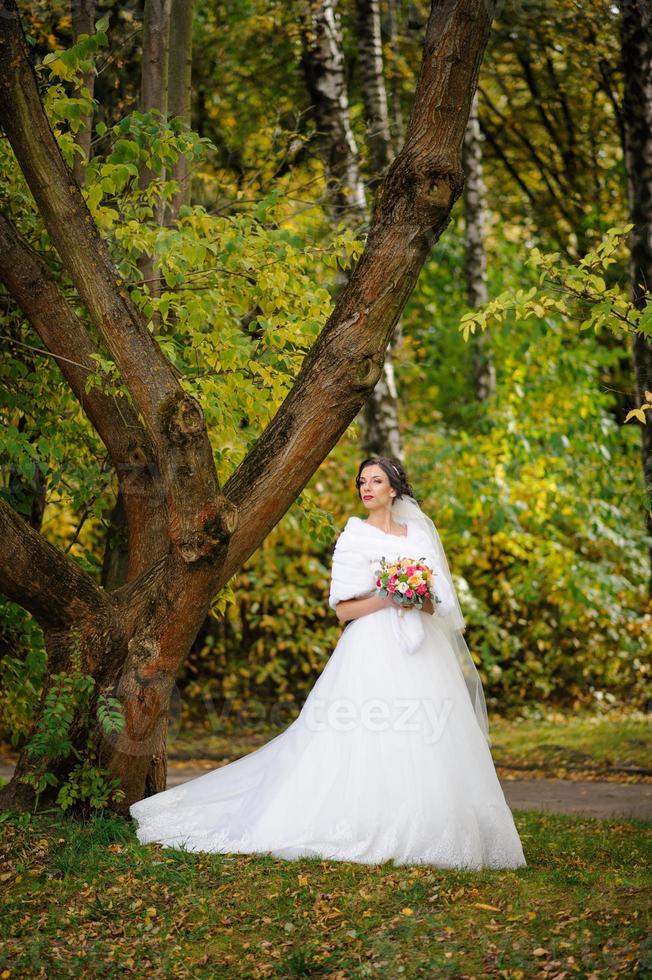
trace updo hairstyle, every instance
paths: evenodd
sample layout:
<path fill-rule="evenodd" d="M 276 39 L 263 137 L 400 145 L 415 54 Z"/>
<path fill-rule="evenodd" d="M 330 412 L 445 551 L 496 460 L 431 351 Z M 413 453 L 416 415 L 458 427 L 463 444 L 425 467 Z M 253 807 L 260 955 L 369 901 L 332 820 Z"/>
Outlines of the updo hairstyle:
<path fill-rule="evenodd" d="M 355 482 L 358 494 L 360 496 L 360 481 L 362 472 L 367 466 L 376 465 L 380 467 L 387 476 L 391 487 L 396 491 L 396 499 L 400 499 L 403 495 L 414 497 L 414 493 L 404 468 L 400 462 L 386 457 L 371 457 L 362 461 L 359 467 Z"/>

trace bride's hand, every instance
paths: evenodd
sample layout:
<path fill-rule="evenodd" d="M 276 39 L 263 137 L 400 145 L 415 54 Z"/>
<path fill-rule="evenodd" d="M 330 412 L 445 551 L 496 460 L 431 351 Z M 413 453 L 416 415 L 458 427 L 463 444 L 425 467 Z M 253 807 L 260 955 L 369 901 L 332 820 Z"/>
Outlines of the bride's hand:
<path fill-rule="evenodd" d="M 420 606 L 414 603 L 404 604 L 396 604 L 399 609 L 403 609 L 405 612 L 410 611 L 417 610 L 431 615 L 435 613 L 435 610 L 432 599 L 428 598 L 422 606 Z"/>
<path fill-rule="evenodd" d="M 386 606 L 396 606 L 398 610 L 402 610 L 405 612 L 416 610 L 425 612 L 431 615 L 435 613 L 435 609 L 432 599 L 428 598 L 422 606 L 419 606 L 414 603 L 405 604 L 395 602 L 392 596 L 388 595 L 384 599 Z"/>

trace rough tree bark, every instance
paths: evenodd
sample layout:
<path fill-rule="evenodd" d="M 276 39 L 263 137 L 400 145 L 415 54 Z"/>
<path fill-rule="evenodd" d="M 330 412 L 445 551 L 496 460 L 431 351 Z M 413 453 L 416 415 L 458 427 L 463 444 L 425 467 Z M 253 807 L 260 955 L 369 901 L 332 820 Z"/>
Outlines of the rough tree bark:
<path fill-rule="evenodd" d="M 624 124 L 624 151 L 629 193 L 630 219 L 634 226 L 630 238 L 630 281 L 632 298 L 637 308 L 642 309 L 646 303 L 646 294 L 652 287 L 652 11 L 646 0 L 629 0 L 621 3 L 622 14 L 621 21 L 622 66 L 624 75 L 623 118 Z M 636 387 L 636 405 L 645 404 L 645 391 L 652 391 L 652 342 L 641 333 L 634 333 L 632 352 Z M 649 587 L 652 595 L 652 420 L 648 417 L 648 423 L 641 426 L 643 471 L 647 495 L 646 526 L 650 541 L 651 573 Z"/>
<path fill-rule="evenodd" d="M 165 785 L 165 730 L 174 680 L 213 598 L 281 518 L 359 410 L 381 373 L 384 351 L 430 247 L 450 221 L 450 210 L 462 191 L 461 148 L 470 105 L 493 14 L 485 0 L 433 3 L 424 45 L 424 55 L 405 143 L 379 190 L 366 248 L 280 410 L 222 490 L 218 483 L 201 406 L 182 388 L 135 307 L 62 157 L 43 110 L 14 0 L 0 0 L 0 119 L 61 262 L 132 398 L 138 422 L 134 432 L 117 409 L 104 427 L 92 405 L 102 394 L 94 391 L 84 405 L 116 464 L 129 523 L 129 545 L 139 556 L 128 584 L 109 593 L 100 587 L 71 558 L 54 548 L 5 503 L 0 503 L 0 590 L 31 612 L 43 628 L 52 670 L 67 667 L 73 629 L 80 633 L 83 667 L 94 676 L 100 693 L 111 692 L 120 699 L 126 721 L 124 732 L 111 739 L 75 729 L 76 745 L 83 747 L 88 734 L 97 739 L 98 761 L 119 779 L 126 796 L 118 810 Z M 88 338 L 35 260 L 34 271 L 50 292 L 44 308 L 39 289 L 14 284 L 14 296 L 29 309 L 33 326 L 72 361 Z M 131 481 L 150 489 L 160 524 L 157 547 L 148 557 L 149 519 L 137 516 L 142 503 Z M 3 806 L 24 802 L 32 794 L 15 779 L 0 791 Z M 73 388 L 73 365 L 58 358 Z M 17 776 L 32 765 L 21 756 Z M 56 315 L 43 315 L 51 302 Z"/>
<path fill-rule="evenodd" d="M 312 102 L 322 156 L 325 165 L 329 206 L 334 224 L 343 221 L 358 230 L 368 227 L 369 219 L 365 189 L 359 165 L 359 153 L 350 122 L 342 38 L 335 0 L 319 0 L 309 6 L 309 17 L 304 25 L 302 63 L 307 88 Z M 391 351 L 388 345 L 381 375 L 358 417 L 363 451 L 368 455 L 386 455 L 402 459 L 397 399 Z M 374 76 L 375 94 L 365 101 L 374 101 L 374 112 L 380 111 L 376 91 L 383 85 L 382 77 Z M 340 270 L 338 286 L 341 291 L 348 279 L 346 271 Z M 366 38 L 374 33 L 374 24 L 365 26 Z M 375 63 L 368 65 L 369 73 L 378 66 L 376 53 Z M 376 50 L 376 37 L 370 42 Z"/>
<path fill-rule="evenodd" d="M 95 9 L 95 0 L 72 0 L 71 7 L 73 37 L 75 41 L 82 35 L 92 35 L 94 31 Z M 81 117 L 81 128 L 75 136 L 75 142 L 84 152 L 84 158 L 75 155 L 73 171 L 78 182 L 81 186 L 84 181 L 86 162 L 90 155 L 93 115 L 92 111 Z M 93 99 L 95 79 L 95 67 L 82 75 L 82 84 L 88 91 L 90 98 Z"/>
<path fill-rule="evenodd" d="M 488 301 L 486 274 L 487 264 L 485 245 L 485 187 L 483 179 L 482 156 L 476 94 L 474 98 L 464 139 L 463 160 L 465 176 L 464 199 L 465 234 L 465 266 L 467 302 L 471 308 L 478 308 Z M 495 392 L 496 377 L 492 354 L 490 331 L 477 331 L 472 337 L 472 365 L 475 396 L 480 401 L 487 399 Z"/>

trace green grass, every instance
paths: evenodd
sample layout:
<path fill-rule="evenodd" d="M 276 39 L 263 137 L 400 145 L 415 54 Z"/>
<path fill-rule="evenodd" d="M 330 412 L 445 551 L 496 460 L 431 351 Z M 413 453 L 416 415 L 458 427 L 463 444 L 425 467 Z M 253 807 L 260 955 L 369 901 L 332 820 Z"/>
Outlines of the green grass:
<path fill-rule="evenodd" d="M 515 817 L 529 867 L 512 871 L 456 872 L 427 867 L 366 866 L 309 859 L 291 862 L 261 856 L 196 854 L 139 845 L 131 823 L 110 816 L 81 822 L 49 813 L 30 818 L 11 813 L 0 825 L 0 886 L 4 895 L 0 910 L 0 977 L 106 977 L 139 976 L 245 978 L 318 977 L 345 980 L 367 977 L 391 978 L 490 977 L 522 978 L 555 976 L 607 978 L 652 970 L 652 945 L 649 941 L 650 877 L 652 825 L 636 821 L 603 821 L 516 811 Z"/>
<path fill-rule="evenodd" d="M 611 713 L 604 715 L 581 713 L 575 715 L 549 712 L 540 717 L 513 720 L 497 719 L 491 726 L 493 756 L 496 762 L 547 767 L 558 769 L 565 766 L 610 767 L 623 768 L 634 767 L 652 770 L 652 716 L 641 713 Z"/>

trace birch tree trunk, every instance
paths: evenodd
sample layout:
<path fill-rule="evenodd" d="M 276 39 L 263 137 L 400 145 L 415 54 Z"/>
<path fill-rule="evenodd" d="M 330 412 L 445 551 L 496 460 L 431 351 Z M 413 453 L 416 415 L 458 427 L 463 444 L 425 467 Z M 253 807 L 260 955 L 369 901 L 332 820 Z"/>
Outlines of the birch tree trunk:
<path fill-rule="evenodd" d="M 75 135 L 75 142 L 84 152 L 83 158 L 76 154 L 74 160 L 73 173 L 80 186 L 84 183 L 86 162 L 90 155 L 93 115 L 92 111 L 81 116 L 81 127 Z M 72 0 L 71 9 L 73 37 L 75 41 L 82 35 L 92 35 L 94 31 L 95 9 L 95 0 Z M 95 74 L 96 74 L 94 67 L 82 75 L 82 86 L 87 89 L 91 100 L 94 94 Z"/>
<path fill-rule="evenodd" d="M 320 138 L 321 151 L 325 166 L 330 211 L 334 225 L 342 220 L 354 228 L 367 227 L 369 220 L 365 189 L 359 166 L 359 151 L 351 128 L 340 22 L 334 0 L 319 0 L 310 6 L 310 15 L 304 29 L 302 65 Z M 368 455 L 386 455 L 402 459 L 397 399 L 391 352 L 387 349 L 381 376 L 366 402 L 358 418 L 361 427 L 363 451 Z M 344 270 L 340 270 L 339 289 L 343 287 L 349 277 Z M 379 110 L 376 80 L 374 112 Z M 374 29 L 364 28 L 368 38 Z M 371 45 L 377 49 L 375 39 Z"/>
<path fill-rule="evenodd" d="M 336 0 L 309 0 L 303 26 L 302 66 L 317 128 L 318 142 L 325 166 L 329 208 L 334 222 L 342 220 L 352 226 L 366 225 L 368 218 L 366 196 L 359 166 L 359 151 L 351 128 L 340 22 L 336 9 Z"/>
<path fill-rule="evenodd" d="M 395 152 L 398 152 L 403 142 L 404 126 L 400 95 L 400 76 L 392 62 L 389 73 L 389 99 L 392 135 L 392 142 Z M 387 0 L 387 44 L 392 50 L 394 55 L 397 46 L 398 32 L 397 0 Z"/>
<path fill-rule="evenodd" d="M 464 138 L 463 161 L 465 176 L 464 200 L 465 234 L 465 266 L 467 302 L 471 308 L 478 308 L 488 301 L 486 275 L 487 263 L 485 245 L 485 187 L 483 179 L 482 154 L 476 92 L 473 102 Z M 485 400 L 495 392 L 496 379 L 491 347 L 491 333 L 487 330 L 475 332 L 471 337 L 472 349 L 473 381 L 476 400 Z"/>
<path fill-rule="evenodd" d="M 621 3 L 622 16 L 621 24 L 622 63 L 624 74 L 623 120 L 624 124 L 624 151 L 629 193 L 630 220 L 634 225 L 630 238 L 630 283 L 633 302 L 641 310 L 646 304 L 646 294 L 652 287 L 652 10 L 646 0 L 630 0 Z M 642 333 L 634 333 L 632 354 L 635 378 L 637 406 L 646 403 L 645 391 L 652 391 L 652 343 Z M 646 512 L 646 526 L 650 541 L 650 558 L 651 564 L 650 591 L 652 595 L 652 421 L 648 415 L 648 423 L 641 426 L 642 462 L 647 497 Z"/>
<path fill-rule="evenodd" d="M 449 223 L 451 210 L 462 189 L 461 152 L 465 126 L 494 10 L 483 0 L 433 3 L 424 44 L 424 54 L 405 143 L 379 190 L 365 250 L 280 409 L 223 488 L 219 484 L 201 405 L 183 387 L 132 301 L 55 140 L 42 105 L 14 0 L 0 0 L 0 121 L 76 297 L 114 363 L 131 399 L 113 398 L 83 387 L 95 348 L 92 337 L 52 277 L 46 262 L 0 214 L 0 278 L 61 368 L 62 373 L 104 443 L 118 478 L 128 529 L 129 567 L 127 584 L 110 592 L 102 588 L 68 555 L 54 547 L 4 502 L 0 500 L 0 592 L 29 611 L 44 630 L 50 674 L 43 687 L 46 697 L 52 672 L 68 668 L 75 636 L 79 637 L 83 670 L 95 679 L 97 696 L 110 693 L 119 699 L 127 725 L 116 737 L 102 734 L 96 722 L 75 718 L 72 736 L 75 750 L 85 758 L 89 741 L 99 764 L 118 779 L 126 797 L 114 809 L 127 814 L 130 803 L 165 787 L 165 733 L 174 680 L 215 596 L 283 516 L 360 409 L 381 374 L 385 350 L 429 250 Z M 20 780 L 35 764 L 22 753 L 13 780 L 0 790 L 0 806 L 33 804 L 33 794 Z M 72 753 L 56 765 L 63 776 L 78 761 Z"/>

